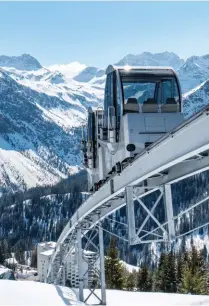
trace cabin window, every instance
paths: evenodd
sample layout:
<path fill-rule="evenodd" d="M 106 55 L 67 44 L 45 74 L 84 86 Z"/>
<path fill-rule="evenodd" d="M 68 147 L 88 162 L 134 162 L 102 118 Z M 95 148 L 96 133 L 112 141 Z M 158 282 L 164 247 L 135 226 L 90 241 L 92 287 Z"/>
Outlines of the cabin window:
<path fill-rule="evenodd" d="M 94 114 L 93 112 L 89 112 L 88 115 L 88 131 L 87 135 L 88 141 L 94 141 L 95 139 L 95 121 Z"/>
<path fill-rule="evenodd" d="M 160 83 L 158 95 L 158 102 L 159 104 L 163 104 L 167 103 L 170 99 L 174 99 L 176 103 L 179 103 L 179 96 L 178 91 L 177 84 L 175 80 L 176 79 L 170 79 L 168 80 L 164 80 Z"/>
<path fill-rule="evenodd" d="M 120 119 L 121 109 L 121 98 L 120 93 L 119 80 L 116 80 L 117 84 L 116 82 L 116 113 L 118 120 Z"/>
<path fill-rule="evenodd" d="M 139 74 L 131 72 L 129 73 L 124 73 L 121 78 L 122 83 L 123 95 L 124 98 L 123 105 L 124 114 L 128 113 L 149 112 L 178 112 L 180 109 L 180 95 L 177 82 L 174 76 L 170 76 L 140 73 Z"/>
<path fill-rule="evenodd" d="M 106 83 L 105 91 L 104 112 L 106 118 L 108 115 L 108 109 L 110 106 L 114 106 L 114 99 L 113 82 L 113 73 L 109 73 L 107 76 Z"/>
<path fill-rule="evenodd" d="M 116 102 L 116 131 L 116 141 L 119 141 L 119 136 L 120 124 L 121 108 L 122 107 L 121 103 L 120 86 L 120 80 L 118 80 L 117 81 L 116 76 L 115 74 L 116 90 L 116 96 L 115 94 L 116 100 L 115 98 Z"/>
<path fill-rule="evenodd" d="M 139 104 L 143 104 L 145 100 L 149 99 L 154 98 L 155 88 L 156 84 L 154 83 L 142 82 L 136 79 L 136 81 L 128 82 L 123 82 L 124 101 L 125 105 L 127 103 L 129 98 L 135 98 Z"/>

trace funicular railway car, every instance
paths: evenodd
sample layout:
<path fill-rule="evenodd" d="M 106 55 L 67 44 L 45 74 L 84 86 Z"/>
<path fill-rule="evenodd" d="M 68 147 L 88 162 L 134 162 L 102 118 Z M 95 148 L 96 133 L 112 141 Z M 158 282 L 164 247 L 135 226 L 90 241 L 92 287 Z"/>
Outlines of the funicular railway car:
<path fill-rule="evenodd" d="M 99 108 L 94 111 L 90 108 L 88 115 L 87 138 L 83 137 L 82 144 L 82 148 L 84 159 L 84 164 L 89 174 L 89 190 L 96 191 L 113 173 L 122 171 L 124 165 L 128 163 L 139 153 L 158 139 L 184 121 L 180 83 L 176 74 L 172 68 L 168 67 L 131 67 L 127 66 L 121 67 L 109 65 L 106 71 L 107 76 L 106 81 L 104 100 L 104 108 Z"/>

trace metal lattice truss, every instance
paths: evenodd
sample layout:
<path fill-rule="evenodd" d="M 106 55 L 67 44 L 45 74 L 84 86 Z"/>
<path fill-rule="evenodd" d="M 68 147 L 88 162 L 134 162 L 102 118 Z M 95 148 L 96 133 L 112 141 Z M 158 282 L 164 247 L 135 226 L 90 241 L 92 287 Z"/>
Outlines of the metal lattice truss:
<path fill-rule="evenodd" d="M 80 300 L 87 303 L 93 294 L 99 304 L 104 305 L 106 304 L 105 277 L 104 258 L 103 230 L 101 226 L 97 226 L 91 229 L 91 233 L 86 237 L 86 231 L 84 228 L 84 232 L 82 236 L 83 229 L 79 228 L 77 232 L 78 254 L 79 278 L 79 296 Z M 85 260 L 87 264 L 87 269 L 85 270 L 82 269 L 82 260 Z M 82 248 L 82 237 L 85 237 L 86 239 L 86 243 L 84 248 Z M 84 287 L 88 289 L 88 294 L 84 299 L 84 290 L 83 292 Z M 92 250 L 90 254 L 86 253 L 85 252 L 91 244 L 91 250 Z M 97 247 L 94 241 L 98 236 L 99 242 Z M 101 292 L 98 295 L 98 290 L 96 291 L 97 288 Z M 84 282 L 85 278 L 87 282 Z M 84 284 L 86 283 L 86 287 Z"/>
<path fill-rule="evenodd" d="M 88 231 L 83 227 L 83 223 L 80 223 L 61 245 L 55 261 L 51 268 L 51 272 L 48 279 L 49 283 L 66 286 L 68 278 L 68 266 L 72 264 L 74 268 L 75 278 L 73 283 L 71 282 L 71 286 L 79 288 L 79 297 L 80 301 L 84 301 L 86 304 L 90 299 L 93 294 L 99 305 L 105 305 L 106 303 L 105 281 L 104 262 L 103 228 L 99 223 Z M 84 298 L 84 288 L 87 295 Z M 99 242 L 95 245 L 95 239 Z M 78 277 L 76 280 L 76 273 Z"/>
<path fill-rule="evenodd" d="M 173 207 L 172 202 L 171 185 L 167 184 L 163 186 L 165 188 L 159 187 L 160 193 L 152 208 L 148 209 L 144 203 L 138 196 L 132 186 L 126 186 L 126 203 L 127 207 L 128 227 L 129 244 L 131 245 L 147 243 L 156 242 L 172 242 L 175 238 L 175 231 L 173 215 Z M 139 229 L 136 229 L 135 222 L 134 202 L 137 202 L 144 210 L 147 214 Z M 162 225 L 156 217 L 155 217 L 154 213 L 157 208 L 159 203 L 164 195 L 164 200 L 166 213 L 168 222 L 163 224 Z M 150 217 L 158 227 L 153 230 L 149 231 L 145 231 L 144 228 Z M 150 235 L 156 237 L 152 239 L 144 239 Z M 157 233 L 155 232 L 160 229 L 162 234 Z M 142 232 L 147 232 L 142 236 L 140 236 Z M 169 226 L 166 229 L 166 223 Z"/>
<path fill-rule="evenodd" d="M 65 279 L 64 273 L 68 255 L 72 253 L 77 242 L 79 229 L 82 229 L 80 235 L 83 236 L 103 219 L 122 207 L 127 204 L 128 228 L 128 239 L 130 244 L 149 243 L 152 241 L 159 242 L 163 241 L 171 243 L 176 237 L 174 222 L 176 220 L 208 199 L 206 198 L 193 205 L 178 215 L 173 216 L 173 209 L 171 187 L 172 184 L 193 175 L 209 169 L 209 107 L 177 128 L 146 149 L 140 154 L 119 174 L 113 176 L 96 192 L 89 197 L 77 210 L 65 227 L 58 240 L 56 249 L 51 259 L 48 271 L 48 282 L 56 280 L 60 283 L 62 279 Z M 136 230 L 135 223 L 135 219 L 134 204 L 136 201 L 147 215 L 140 226 Z M 166 215 L 166 220 L 162 223 L 156 218 L 155 213 L 162 198 L 163 198 Z M 148 208 L 144 201 L 145 196 L 157 191 L 160 192 L 158 198 L 151 208 Z M 151 219 L 156 224 L 155 228 L 151 230 L 145 229 L 147 222 Z M 80 242 L 78 249 L 79 255 L 82 249 Z M 92 239 L 88 242 L 91 246 Z"/>

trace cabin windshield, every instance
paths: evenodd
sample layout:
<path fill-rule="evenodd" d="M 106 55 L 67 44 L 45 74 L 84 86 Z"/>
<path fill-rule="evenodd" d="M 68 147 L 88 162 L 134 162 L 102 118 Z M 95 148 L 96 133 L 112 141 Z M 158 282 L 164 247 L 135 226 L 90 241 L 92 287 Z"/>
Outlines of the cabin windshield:
<path fill-rule="evenodd" d="M 176 112 L 180 110 L 179 103 L 180 105 L 180 96 L 178 87 L 176 79 L 173 75 L 163 75 L 139 74 L 131 72 L 130 74 L 122 74 L 121 77 L 122 86 L 124 103 L 124 113 L 131 112 Z"/>

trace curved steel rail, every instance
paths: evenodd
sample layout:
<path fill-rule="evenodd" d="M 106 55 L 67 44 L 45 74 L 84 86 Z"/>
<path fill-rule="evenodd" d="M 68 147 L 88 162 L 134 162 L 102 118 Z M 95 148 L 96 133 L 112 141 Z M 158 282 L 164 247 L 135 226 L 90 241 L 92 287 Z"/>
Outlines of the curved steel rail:
<path fill-rule="evenodd" d="M 48 271 L 48 278 L 50 274 L 52 265 L 59 251 L 61 245 L 78 225 L 82 224 L 83 228 L 89 229 L 103 218 L 117 209 L 125 205 L 124 189 L 128 186 L 133 186 L 138 187 L 137 193 L 139 197 L 143 196 L 158 189 L 162 185 L 166 183 L 172 183 L 199 172 L 209 169 L 209 157 L 200 154 L 209 150 L 209 109 L 208 107 L 203 110 L 179 126 L 174 130 L 166 135 L 140 153 L 135 160 L 124 169 L 120 175 L 115 175 L 96 192 L 89 197 L 77 210 L 64 228 L 57 242 L 57 246 L 51 258 Z M 150 190 L 147 192 L 143 186 L 145 180 L 151 185 Z"/>

